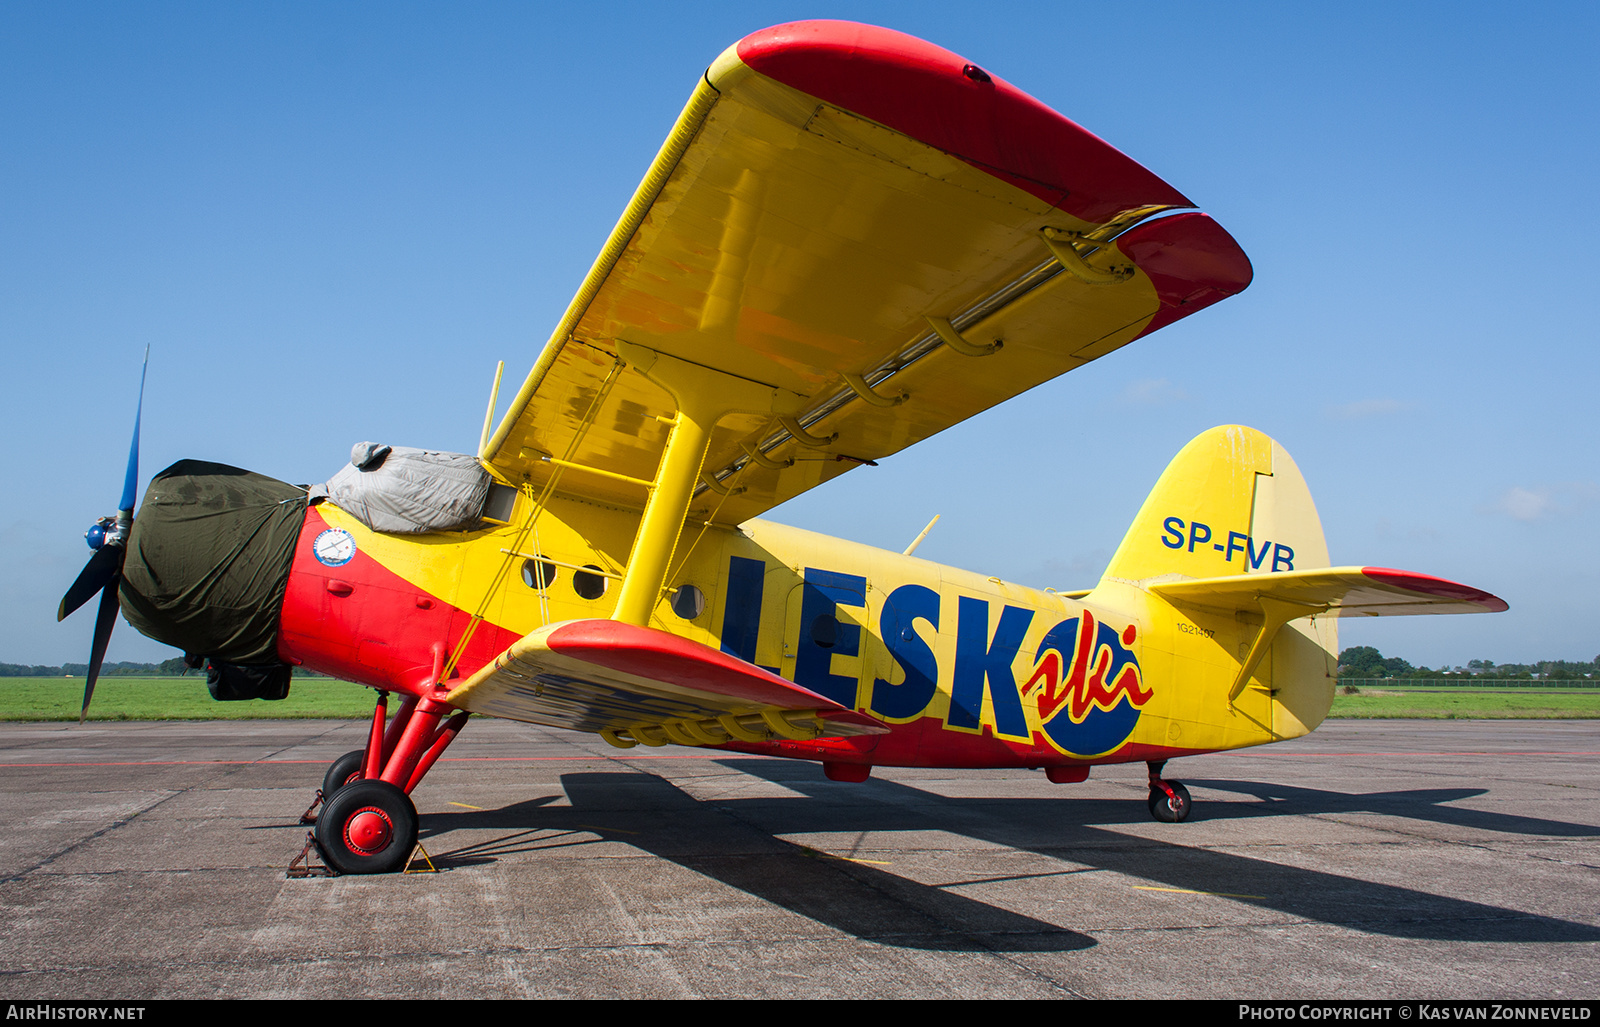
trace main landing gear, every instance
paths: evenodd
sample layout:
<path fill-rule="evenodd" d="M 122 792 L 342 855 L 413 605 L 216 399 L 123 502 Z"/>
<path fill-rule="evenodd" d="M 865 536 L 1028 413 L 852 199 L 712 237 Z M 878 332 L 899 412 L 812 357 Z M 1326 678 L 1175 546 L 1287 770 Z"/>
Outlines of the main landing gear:
<path fill-rule="evenodd" d="M 340 789 L 326 804 L 317 822 L 315 833 L 317 844 L 329 865 L 346 874 L 388 873 L 404 867 L 417 843 L 417 815 L 413 803 L 402 790 L 384 781 L 357 780 Z"/>
<path fill-rule="evenodd" d="M 1156 820 L 1166 823 L 1183 822 L 1188 816 L 1192 805 L 1188 791 L 1182 783 L 1163 779 L 1160 775 L 1166 761 L 1147 761 L 1150 789 L 1147 803 L 1150 813 Z"/>
<path fill-rule="evenodd" d="M 332 763 L 325 775 L 320 795 L 323 801 L 329 800 L 344 786 L 362 778 L 365 759 L 365 750 L 357 750 L 344 754 Z"/>
<path fill-rule="evenodd" d="M 328 865 L 346 874 L 386 873 L 404 869 L 416 847 L 418 832 L 417 812 L 409 796 L 464 725 L 470 714 L 460 710 L 441 726 L 440 719 L 453 708 L 427 699 L 408 697 L 385 727 L 388 693 L 380 691 L 366 749 L 344 754 L 329 767 L 317 800 L 302 821 L 315 823 L 314 839 Z"/>

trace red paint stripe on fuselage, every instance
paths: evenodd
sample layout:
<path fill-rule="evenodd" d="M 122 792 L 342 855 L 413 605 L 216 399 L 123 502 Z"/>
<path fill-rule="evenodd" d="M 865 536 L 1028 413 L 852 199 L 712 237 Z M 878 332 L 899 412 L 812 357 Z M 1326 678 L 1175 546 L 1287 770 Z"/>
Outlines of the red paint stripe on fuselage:
<path fill-rule="evenodd" d="M 333 568 L 318 562 L 312 547 L 317 536 L 330 527 L 314 506 L 307 511 L 292 563 L 281 618 L 279 656 L 290 663 L 369 686 L 413 694 L 425 693 L 434 663 L 435 645 L 451 652 L 470 622 L 470 614 L 419 588 L 359 548 L 349 562 Z M 451 680 L 465 678 L 496 657 L 521 635 L 485 621 L 478 626 Z"/>
<path fill-rule="evenodd" d="M 818 740 L 813 742 L 777 741 L 762 743 L 728 743 L 715 748 L 760 755 L 900 767 L 962 769 L 1033 768 L 1066 765 L 1096 765 L 1161 760 L 1214 751 L 1130 742 L 1103 756 L 1081 759 L 1064 756 L 1036 733 L 1032 745 L 994 737 L 986 726 L 982 734 L 949 731 L 940 718 L 924 717 L 915 722 L 894 725 L 891 734 Z"/>

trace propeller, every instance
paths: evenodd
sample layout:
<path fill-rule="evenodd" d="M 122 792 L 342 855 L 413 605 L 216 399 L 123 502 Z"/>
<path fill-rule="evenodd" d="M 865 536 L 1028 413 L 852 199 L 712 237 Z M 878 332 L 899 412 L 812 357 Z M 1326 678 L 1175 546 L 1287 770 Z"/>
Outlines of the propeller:
<path fill-rule="evenodd" d="M 116 515 L 100 518 L 85 534 L 86 542 L 95 552 L 65 594 L 58 609 L 58 622 L 77 610 L 98 592 L 100 600 L 93 637 L 79 724 L 84 722 L 119 608 L 118 590 L 136 499 L 142 397 L 148 365 L 148 345 L 144 357 L 135 422 L 123 490 Z"/>

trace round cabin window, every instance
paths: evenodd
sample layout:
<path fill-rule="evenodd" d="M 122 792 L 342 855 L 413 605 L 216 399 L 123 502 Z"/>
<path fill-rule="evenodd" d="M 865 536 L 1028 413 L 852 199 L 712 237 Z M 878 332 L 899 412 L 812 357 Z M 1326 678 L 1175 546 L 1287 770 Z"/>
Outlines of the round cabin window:
<path fill-rule="evenodd" d="M 687 620 L 695 620 L 705 609 L 705 597 L 703 591 L 693 584 L 685 584 L 674 590 L 671 599 L 671 608 L 678 617 Z"/>
<path fill-rule="evenodd" d="M 532 589 L 541 590 L 546 588 L 555 581 L 557 570 L 554 564 L 542 559 L 524 559 L 521 571 L 522 578 L 527 586 Z"/>
<path fill-rule="evenodd" d="M 596 565 L 586 565 L 584 570 L 575 571 L 573 575 L 573 588 L 580 597 L 590 600 L 597 599 L 604 595 L 607 587 L 607 579 Z"/>

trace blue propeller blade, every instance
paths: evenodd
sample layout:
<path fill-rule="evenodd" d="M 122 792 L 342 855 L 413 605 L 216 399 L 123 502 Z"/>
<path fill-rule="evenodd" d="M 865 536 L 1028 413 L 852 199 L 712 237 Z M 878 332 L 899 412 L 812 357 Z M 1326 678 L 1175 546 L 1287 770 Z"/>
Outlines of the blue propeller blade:
<path fill-rule="evenodd" d="M 95 552 L 61 601 L 58 610 L 58 622 L 75 611 L 95 595 L 118 578 L 124 554 L 122 547 L 107 546 Z"/>
<path fill-rule="evenodd" d="M 147 344 L 141 376 L 138 405 L 136 409 L 136 417 L 122 497 L 117 510 L 132 512 L 135 503 L 138 473 L 138 458 L 140 431 L 140 424 L 142 416 L 142 397 L 148 366 L 149 348 Z"/>
<path fill-rule="evenodd" d="M 85 721 L 87 712 L 102 665 L 119 606 L 117 586 L 114 579 L 102 591 L 92 643 L 90 663 L 87 672 L 83 703 L 80 713 L 80 725 Z"/>
<path fill-rule="evenodd" d="M 100 545 L 94 540 L 89 544 L 97 549 L 63 599 L 58 610 L 58 621 L 81 606 L 98 591 L 100 599 L 92 642 L 80 721 L 84 721 L 103 662 L 119 608 L 118 588 L 122 562 L 126 553 L 126 539 L 122 538 L 115 544 Z M 148 367 L 149 349 L 147 345 L 142 371 L 139 397 L 123 492 L 119 506 L 118 527 L 126 532 L 130 522 L 137 494 L 138 460 L 143 391 Z M 102 528 L 109 523 L 108 519 L 97 526 Z"/>

